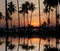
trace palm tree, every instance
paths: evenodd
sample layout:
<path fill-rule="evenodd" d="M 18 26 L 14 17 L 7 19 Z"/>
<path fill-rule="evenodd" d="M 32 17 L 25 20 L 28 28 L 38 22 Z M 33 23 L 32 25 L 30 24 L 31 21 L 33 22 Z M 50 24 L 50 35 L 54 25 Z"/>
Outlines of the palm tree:
<path fill-rule="evenodd" d="M 27 21 L 28 23 L 27 24 L 29 24 L 29 20 L 28 20 L 28 9 L 29 9 L 29 5 L 31 4 L 28 1 L 25 2 L 25 6 L 26 8 L 25 8 L 26 12 L 25 12 L 27 14 Z M 18 3 L 18 0 L 17 0 L 17 6 L 18 6 L 18 17 L 19 17 L 19 3 Z M 17 48 L 17 51 L 19 51 L 19 42 L 20 42 L 20 38 L 18 39 L 18 48 Z M 23 11 L 22 11 L 24 9 L 20 10 L 20 13 L 22 13 Z M 20 23 L 20 20 L 19 20 L 20 18 L 18 18 L 19 23 Z M 25 18 L 24 18 L 25 19 Z M 24 21 L 25 22 L 25 21 Z M 20 24 L 19 24 L 20 25 Z"/>
<path fill-rule="evenodd" d="M 50 7 L 56 8 L 56 27 L 58 25 L 58 21 L 59 17 L 57 13 L 57 8 L 59 3 L 60 5 L 60 0 L 53 0 L 55 1 L 51 0 L 44 0 L 44 2 L 43 2 L 46 7 L 47 4 L 47 8 L 48 7 L 52 8 Z M 56 46 L 57 48 L 57 43 Z"/>
<path fill-rule="evenodd" d="M 9 3 L 8 4 L 8 9 L 7 7 L 8 11 L 9 15 L 10 13 L 11 18 L 12 18 L 12 14 L 15 13 L 15 9 L 16 11 L 15 6 L 12 1 Z M 11 20 L 11 29 L 12 27 L 12 19 Z M 12 36 L 11 38 L 11 44 L 12 42 Z"/>
<path fill-rule="evenodd" d="M 39 12 L 39 27 L 41 25 L 41 21 L 40 10 L 40 0 L 38 0 L 38 4 Z"/>
<path fill-rule="evenodd" d="M 0 11 L 0 23 L 1 21 L 1 20 L 3 17 L 2 13 Z"/>
<path fill-rule="evenodd" d="M 48 21 L 47 19 L 48 25 L 49 28 L 50 20 L 50 11 L 53 11 L 53 9 L 46 8 L 48 7 L 46 6 L 45 5 L 44 14 L 45 12 L 47 16 L 47 13 L 49 13 L 48 16 Z M 48 41 L 49 45 L 48 43 L 49 47 L 50 47 L 50 41 L 48 37 Z M 48 30 L 49 30 L 49 29 L 48 28 Z"/>
<path fill-rule="evenodd" d="M 20 27 L 20 21 L 19 10 L 19 0 L 17 0 L 17 4 L 18 10 L 18 27 Z"/>
<path fill-rule="evenodd" d="M 32 20 L 32 14 L 35 9 L 36 9 L 35 4 L 31 3 L 30 4 L 30 8 L 29 9 L 31 12 L 30 24 L 31 26 Z"/>
<path fill-rule="evenodd" d="M 2 13 L 0 11 L 0 23 L 1 25 L 1 21 L 3 17 Z M 0 46 L 2 44 L 1 37 L 0 38 Z M 0 28 L 0 33 L 1 31 L 1 26 Z"/>
<path fill-rule="evenodd" d="M 58 3 L 56 9 L 56 27 L 59 23 L 59 15 L 60 17 L 59 12 L 59 8 L 60 0 L 58 0 Z"/>
<path fill-rule="evenodd" d="M 58 23 L 57 11 L 58 3 L 60 4 L 60 0 L 53 0 L 55 1 L 51 0 L 44 0 L 43 2 L 45 6 L 49 7 L 51 10 L 51 7 L 56 8 L 56 26 Z"/>
<path fill-rule="evenodd" d="M 27 13 L 26 12 L 27 16 L 27 25 L 29 25 L 29 21 L 28 14 L 30 13 L 28 13 L 30 6 L 30 5 L 29 1 L 25 1 L 26 6 L 27 8 L 26 7 Z"/>
<path fill-rule="evenodd" d="M 40 0 L 38 0 L 38 4 L 39 14 L 39 27 L 41 25 L 41 21 L 40 10 Z M 40 46 L 41 38 L 40 38 L 39 39 L 39 50 L 37 51 L 40 51 Z M 39 34 L 39 38 L 40 36 Z M 40 32 L 40 29 L 39 30 Z"/>
<path fill-rule="evenodd" d="M 16 9 L 14 8 L 16 8 L 12 1 L 9 3 L 8 4 L 8 8 L 7 8 L 9 13 L 11 17 L 12 18 L 12 14 L 15 13 Z M 12 27 L 12 19 L 11 20 L 11 29 Z"/>
<path fill-rule="evenodd" d="M 46 4 L 44 11 L 46 14 L 49 13 L 48 16 L 48 27 L 50 23 L 50 11 L 53 11 L 53 8 L 52 10 L 50 6 L 49 9 L 47 5 Z"/>
<path fill-rule="evenodd" d="M 49 13 L 49 9 L 47 8 L 47 6 L 45 6 L 45 8 L 44 8 L 44 13 L 46 13 L 46 17 L 47 17 L 47 13 Z M 48 20 L 47 21 L 49 26 L 49 22 L 50 22 L 49 16 L 48 16 Z M 49 21 L 48 21 L 49 20 Z"/>
<path fill-rule="evenodd" d="M 24 46 L 25 44 L 25 14 L 28 13 L 26 4 L 24 2 L 20 8 L 22 9 L 18 12 L 23 14 L 24 24 Z"/>
<path fill-rule="evenodd" d="M 24 28 L 25 26 L 25 13 L 28 13 L 26 4 L 24 3 L 23 3 L 21 8 L 20 6 L 21 10 L 19 12 L 23 14 L 24 22 Z"/>
<path fill-rule="evenodd" d="M 9 32 L 8 25 L 8 21 L 7 17 L 8 19 L 7 12 L 8 14 L 7 9 L 7 0 L 5 0 L 5 10 L 6 14 L 5 12 L 6 16 L 6 32 L 7 30 L 6 37 L 6 44 L 5 51 L 7 51 L 8 41 L 8 36 Z"/>
<path fill-rule="evenodd" d="M 18 10 L 18 33 L 20 29 L 19 30 L 20 26 L 20 21 L 19 10 L 19 0 L 17 0 L 17 4 Z M 17 51 L 19 51 L 19 47 L 20 39 L 20 35 L 18 38 L 18 44 Z"/>

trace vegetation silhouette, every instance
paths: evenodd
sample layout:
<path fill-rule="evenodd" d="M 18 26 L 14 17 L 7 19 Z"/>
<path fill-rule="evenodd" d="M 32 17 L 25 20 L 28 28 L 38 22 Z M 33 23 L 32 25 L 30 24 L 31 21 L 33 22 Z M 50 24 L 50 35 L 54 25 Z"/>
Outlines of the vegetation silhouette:
<path fill-rule="evenodd" d="M 29 9 L 31 12 L 30 24 L 31 26 L 32 18 L 32 14 L 33 12 L 36 8 L 34 4 L 32 3 L 31 2 Z"/>
<path fill-rule="evenodd" d="M 15 47 L 15 45 L 13 44 L 9 44 L 8 49 L 10 49 L 12 51 Z"/>
<path fill-rule="evenodd" d="M 27 13 L 27 16 L 28 16 L 28 9 L 29 10 L 30 10 L 33 3 L 32 4 L 27 1 L 24 3 L 23 3 L 21 8 L 23 9 L 19 11 L 21 12 L 20 13 L 22 12 L 24 13 L 22 14 Z M 25 43 L 25 39 L 24 40 L 24 45 L 23 43 L 22 48 L 27 50 L 31 48 L 32 50 L 33 46 L 30 46 L 30 47 L 26 44 Z M 24 37 L 24 39 L 26 35 L 27 37 L 28 34 L 26 34 L 26 30 L 25 32 L 26 28 L 24 31 L 25 31 L 24 34 L 25 34 Z M 29 25 L 28 17 L 27 18 L 28 23 L 28 27 L 30 30 Z M 29 30 L 28 29 L 27 29 L 27 33 L 28 33 L 29 33 Z M 24 24 L 25 26 L 25 22 Z M 24 25 L 24 29 L 25 27 Z M 29 34 L 29 35 L 29 36 L 31 35 Z M 23 11 L 24 11 L 25 12 L 23 12 Z M 25 18 L 24 17 L 24 19 L 25 19 Z"/>
<path fill-rule="evenodd" d="M 11 19 L 12 17 L 12 14 L 15 13 L 16 9 L 15 10 L 16 7 L 13 3 L 12 1 L 7 4 L 8 6 L 7 11 L 8 9 L 8 14 L 9 12 Z M 11 29 L 12 27 L 12 19 L 11 20 Z"/>
<path fill-rule="evenodd" d="M 7 8 L 9 15 L 10 13 L 11 21 L 11 28 L 12 28 L 12 14 L 15 13 L 15 9 L 16 11 L 15 6 L 12 1 L 7 4 L 8 6 L 8 8 Z M 11 45 L 9 47 L 11 50 L 12 51 L 12 50 L 14 46 L 13 44 L 12 46 L 12 37 L 11 38 Z M 10 35 L 12 36 L 12 34 Z M 11 29 L 11 30 L 12 30 L 12 29 Z"/>
<path fill-rule="evenodd" d="M 3 42 L 1 40 L 2 32 L 1 24 L 0 26 L 0 44 L 1 46 Z M 2 12 L 0 12 L 0 25 L 1 23 L 1 21 L 3 17 Z"/>
<path fill-rule="evenodd" d="M 56 8 L 56 25 L 58 24 L 58 20 L 59 18 L 57 16 L 59 13 L 57 13 L 57 8 L 60 3 L 60 1 L 58 0 L 53 1 L 51 0 L 44 0 L 43 2 L 45 6 L 48 6 L 46 7 L 51 9 L 52 7 L 55 8 Z"/>
<path fill-rule="evenodd" d="M 45 45 L 44 51 L 59 51 L 59 49 L 55 47 L 50 47 L 47 45 Z"/>
<path fill-rule="evenodd" d="M 18 13 L 18 26 L 16 27 L 17 26 L 12 26 L 12 16 L 14 12 L 15 14 L 16 8 L 15 10 L 15 6 L 11 0 L 11 2 L 7 4 L 7 0 L 5 0 L 5 10 L 6 8 L 5 12 L 6 10 L 5 17 L 3 16 L 1 12 L 0 13 L 0 21 L 1 23 L 1 19 L 4 17 L 6 21 L 6 28 L 4 27 L 5 28 L 0 27 L 0 38 L 4 37 L 5 39 L 6 37 L 6 43 L 5 41 L 6 45 L 5 49 L 6 47 L 5 51 L 7 51 L 7 47 L 12 50 L 12 48 L 13 50 L 15 46 L 16 45 L 12 44 L 12 38 L 11 39 L 10 43 L 8 40 L 9 40 L 9 37 L 13 37 L 17 37 L 18 39 L 18 46 L 17 51 L 19 51 L 19 44 L 21 45 L 23 49 L 28 50 L 36 48 L 35 47 L 32 43 L 31 38 L 36 37 L 40 38 L 39 39 L 39 50 L 37 51 L 40 51 L 41 38 L 46 39 L 44 38 L 48 38 L 48 47 L 46 44 L 46 50 L 44 51 L 54 51 L 52 50 L 56 51 L 54 50 L 58 51 L 57 48 L 59 43 L 58 39 L 59 41 L 60 35 L 60 30 L 59 17 L 60 17 L 58 8 L 60 3 L 60 0 L 53 0 L 55 1 L 49 0 L 44 0 L 43 3 L 45 7 L 44 9 L 44 13 L 48 14 L 48 21 L 47 19 L 48 24 L 44 21 L 42 25 L 41 23 L 40 10 L 40 0 L 38 0 L 39 12 L 39 27 L 35 27 L 31 25 L 32 21 L 32 16 L 34 15 L 32 15 L 34 10 L 36 9 L 35 4 L 31 2 L 31 4 L 29 1 L 25 1 L 19 9 L 19 1 L 17 0 L 18 11 L 17 9 Z M 50 24 L 50 14 L 52 10 L 53 12 L 53 8 L 57 9 L 56 10 L 55 9 L 56 13 L 55 17 L 56 15 L 56 25 L 54 26 L 49 26 Z M 51 37 L 56 38 L 56 48 L 53 47 L 52 49 L 50 46 L 50 39 L 49 38 Z M 20 25 L 20 20 L 21 20 L 19 16 L 19 14 L 22 14 L 23 16 L 24 21 L 23 19 L 24 22 L 24 26 L 22 28 Z M 20 44 L 20 39 L 22 36 L 24 39 L 24 43 L 23 44 Z M 29 20 L 28 14 L 29 16 L 29 11 L 31 11 L 30 23 Z M 9 28 L 9 20 L 11 20 L 11 28 Z M 28 38 L 27 43 L 26 45 L 25 41 L 25 38 Z M 28 43 L 30 39 L 31 45 L 30 47 Z M 26 19 L 25 21 L 26 18 L 27 17 L 27 28 L 26 25 Z M 0 45 L 3 43 L 0 39 Z M 27 13 L 27 16 L 26 15 Z"/>

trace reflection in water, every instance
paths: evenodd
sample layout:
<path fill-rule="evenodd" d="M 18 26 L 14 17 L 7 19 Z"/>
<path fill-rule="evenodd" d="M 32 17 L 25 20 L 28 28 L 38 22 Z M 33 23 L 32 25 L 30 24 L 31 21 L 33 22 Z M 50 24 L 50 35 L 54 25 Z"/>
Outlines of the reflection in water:
<path fill-rule="evenodd" d="M 33 49 L 27 50 L 30 51 L 38 51 L 39 47 L 39 38 L 31 38 L 32 44 L 36 47 Z M 48 46 L 48 39 L 47 38 L 45 39 L 41 39 L 40 50 L 43 51 L 44 51 L 44 47 L 45 48 L 44 46 L 47 44 Z M 12 44 L 14 44 L 16 46 L 12 51 L 17 51 L 18 43 L 18 38 L 12 38 Z M 55 38 L 50 38 L 50 46 L 52 47 L 56 47 L 56 42 Z M 4 51 L 5 49 L 5 39 L 3 37 L 2 40 L 4 42 L 1 46 L 0 44 L 0 51 Z M 24 38 L 20 38 L 20 44 L 23 44 L 24 40 Z M 19 50 L 21 51 L 25 51 L 25 49 L 22 49 L 21 45 L 20 47 L 19 45 Z M 25 43 L 27 43 L 27 38 L 25 38 Z M 31 43 L 31 42 L 29 41 L 28 43 L 30 47 Z M 60 48 L 59 44 L 60 45 L 59 43 L 58 48 Z M 8 49 L 8 51 L 11 51 L 11 50 Z M 10 37 L 9 40 L 10 42 Z M 60 41 L 60 40 L 59 39 L 59 41 Z"/>

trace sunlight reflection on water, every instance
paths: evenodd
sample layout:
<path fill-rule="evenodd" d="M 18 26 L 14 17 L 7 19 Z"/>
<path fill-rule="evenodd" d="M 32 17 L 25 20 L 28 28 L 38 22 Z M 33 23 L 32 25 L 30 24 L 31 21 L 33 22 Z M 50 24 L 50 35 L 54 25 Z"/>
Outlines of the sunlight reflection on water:
<path fill-rule="evenodd" d="M 38 51 L 39 47 L 39 38 L 31 38 L 32 44 L 36 47 L 32 50 L 31 49 L 27 51 L 31 51 Z M 49 43 L 48 42 L 47 40 L 49 39 L 43 40 L 45 39 L 41 39 L 40 50 L 43 51 L 44 51 L 44 45 Z M 13 43 L 12 41 L 12 43 L 16 46 L 12 51 L 16 51 L 17 51 L 18 43 L 18 38 L 12 38 Z M 50 45 L 54 47 L 56 46 L 56 42 L 55 38 L 50 38 Z M 4 42 L 1 46 L 0 44 L 0 51 L 5 51 L 5 43 L 5 39 L 3 38 L 0 40 L 4 41 Z M 20 43 L 22 44 L 24 42 L 24 38 L 20 38 Z M 23 47 L 19 46 L 19 51 L 26 51 L 23 49 L 21 48 Z M 31 45 L 30 39 L 28 44 Z M 25 42 L 27 42 L 27 38 L 25 38 Z M 11 50 L 8 49 L 8 51 L 11 51 Z M 10 37 L 9 40 L 11 39 Z M 60 44 L 59 43 L 59 45 L 60 45 Z M 59 46 L 59 48 L 60 48 L 60 47 Z"/>

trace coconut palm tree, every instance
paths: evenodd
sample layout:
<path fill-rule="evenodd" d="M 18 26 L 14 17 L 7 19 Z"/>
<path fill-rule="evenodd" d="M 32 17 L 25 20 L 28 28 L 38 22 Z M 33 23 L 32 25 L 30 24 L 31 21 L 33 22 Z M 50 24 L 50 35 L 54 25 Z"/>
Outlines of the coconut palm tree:
<path fill-rule="evenodd" d="M 49 13 L 49 8 L 48 10 L 47 6 L 45 6 L 44 11 L 45 14 L 46 12 L 46 16 L 47 18 L 47 13 Z M 47 21 L 48 23 L 49 21 L 48 22 L 49 18 L 49 16 Z"/>
<path fill-rule="evenodd" d="M 41 25 L 41 21 L 40 10 L 40 0 L 38 0 L 38 4 L 39 14 L 39 27 Z"/>
<path fill-rule="evenodd" d="M 24 22 L 24 28 L 25 26 L 25 13 L 28 13 L 26 4 L 24 3 L 23 3 L 21 8 L 20 6 L 21 10 L 19 12 L 23 14 Z"/>
<path fill-rule="evenodd" d="M 7 51 L 8 41 L 8 36 L 9 32 L 8 25 L 8 21 L 7 17 L 8 19 L 7 12 L 8 14 L 7 9 L 7 0 L 5 0 L 5 8 L 6 20 L 6 32 L 7 30 L 6 37 L 6 44 L 5 51 Z"/>
<path fill-rule="evenodd" d="M 31 4 L 27 1 L 25 2 L 26 12 L 25 13 L 27 14 L 27 21 L 28 23 L 27 24 L 29 24 L 29 20 L 28 20 L 28 9 L 29 9 L 29 5 Z M 18 3 L 18 0 L 17 0 L 17 5 L 18 5 L 18 17 L 19 17 L 19 3 Z M 18 39 L 18 48 L 17 48 L 17 51 L 19 51 L 19 42 L 20 42 L 20 38 Z M 20 13 L 21 13 L 21 10 L 20 10 Z M 20 19 L 20 18 L 17 18 Z M 23 12 L 23 11 L 22 12 Z M 19 22 L 20 23 L 20 22 Z M 19 24 L 20 25 L 20 24 Z"/>
<path fill-rule="evenodd" d="M 50 9 L 46 5 L 44 10 L 44 13 L 46 13 L 46 16 L 48 14 L 48 19 L 47 22 L 48 22 L 48 28 L 50 23 L 50 11 L 53 11 L 53 9 Z M 49 48 L 50 47 L 50 42 L 48 37 Z M 49 13 L 49 14 L 48 14 Z"/>
<path fill-rule="evenodd" d="M 0 23 L 1 25 L 1 21 L 3 17 L 2 12 L 0 12 Z"/>
<path fill-rule="evenodd" d="M 24 24 L 24 47 L 25 45 L 25 14 L 28 13 L 26 4 L 24 2 L 20 8 L 22 9 L 18 12 L 23 14 Z"/>
<path fill-rule="evenodd" d="M 51 0 L 44 0 L 43 2 L 46 7 L 47 4 L 47 7 L 51 9 L 51 7 L 56 8 L 56 26 L 58 23 L 57 11 L 58 3 L 60 4 L 60 0 L 53 0 L 55 1 Z"/>
<path fill-rule="evenodd" d="M 58 8 L 57 10 L 58 4 L 59 3 L 60 5 L 60 0 L 53 0 L 55 1 L 51 0 L 44 0 L 43 2 L 46 7 L 47 4 L 47 8 L 48 7 L 52 8 L 50 7 L 56 8 L 56 27 L 58 25 L 58 21 L 59 17 L 57 13 Z M 57 43 L 56 46 L 57 48 Z"/>
<path fill-rule="evenodd" d="M 48 20 L 47 21 L 48 22 L 48 27 L 50 23 L 50 11 L 53 11 L 53 9 L 49 9 L 48 6 L 45 6 L 45 8 L 44 8 L 44 13 L 46 13 L 46 16 L 48 14 Z M 49 14 L 48 13 L 49 13 Z"/>
<path fill-rule="evenodd" d="M 29 1 L 25 1 L 25 2 L 27 9 L 26 7 L 27 11 L 27 14 L 26 12 L 27 16 L 27 25 L 29 25 L 29 21 L 28 14 L 30 13 L 28 13 L 30 6 L 30 5 Z"/>
<path fill-rule="evenodd" d="M 9 13 L 11 17 L 12 18 L 12 14 L 15 13 L 16 9 L 14 8 L 16 8 L 12 1 L 8 3 L 8 8 L 7 8 Z M 11 20 L 11 28 L 12 26 L 12 19 Z"/>
<path fill-rule="evenodd" d="M 0 11 L 0 23 L 1 21 L 1 20 L 3 17 L 2 13 Z"/>
<path fill-rule="evenodd" d="M 17 0 L 17 4 L 18 10 L 18 27 L 20 27 L 20 21 L 19 10 L 19 0 Z"/>
<path fill-rule="evenodd" d="M 2 13 L 0 11 L 0 23 L 1 25 L 1 21 L 3 17 Z M 1 37 L 0 35 L 0 46 L 2 44 Z M 0 28 L 0 33 L 1 31 L 1 26 Z"/>
<path fill-rule="evenodd" d="M 36 9 L 35 4 L 31 3 L 30 4 L 30 8 L 29 9 L 31 12 L 30 24 L 31 26 L 32 20 L 32 14 L 35 9 Z"/>
<path fill-rule="evenodd" d="M 8 3 L 8 8 L 7 9 L 8 9 L 8 12 L 10 14 L 11 17 L 12 18 L 12 14 L 15 13 L 16 9 L 15 9 L 16 8 L 12 1 L 10 3 Z M 11 19 L 11 28 L 12 28 L 12 19 Z M 12 37 L 11 37 L 11 44 L 12 44 Z M 12 36 L 12 35 L 11 36 Z"/>
<path fill-rule="evenodd" d="M 18 12 L 18 33 L 20 29 L 20 21 L 19 10 L 19 0 L 17 0 L 17 4 Z M 18 44 L 17 51 L 19 51 L 19 47 L 20 39 L 20 35 L 18 38 Z"/>
<path fill-rule="evenodd" d="M 38 4 L 39 14 L 39 26 L 41 26 L 41 21 L 40 10 L 40 0 L 38 0 Z M 41 38 L 40 38 L 39 39 L 39 47 L 38 51 L 40 51 L 40 48 Z M 40 29 L 39 27 L 39 31 L 40 33 Z M 39 37 L 41 36 L 39 34 Z"/>

